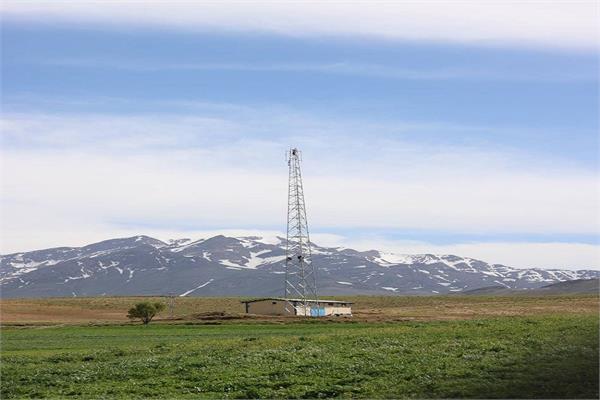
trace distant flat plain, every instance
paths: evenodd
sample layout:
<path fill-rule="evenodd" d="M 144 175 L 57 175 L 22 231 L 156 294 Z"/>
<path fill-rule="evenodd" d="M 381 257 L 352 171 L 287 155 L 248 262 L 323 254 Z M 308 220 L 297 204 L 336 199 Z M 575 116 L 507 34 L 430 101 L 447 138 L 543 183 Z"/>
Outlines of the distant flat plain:
<path fill-rule="evenodd" d="M 595 295 L 491 296 L 361 296 L 331 297 L 335 299 L 354 302 L 352 321 L 369 321 L 454 320 L 493 317 L 556 314 L 564 313 L 591 314 L 597 313 L 599 308 L 599 297 Z M 0 299 L 0 322 L 4 325 L 112 323 L 128 323 L 127 310 L 136 303 L 144 301 L 170 303 L 167 297 L 74 297 L 69 298 L 17 299 Z M 168 306 L 157 318 L 157 323 L 175 323 L 179 321 L 225 320 L 233 322 L 270 321 L 298 321 L 295 317 L 290 318 L 255 316 L 246 316 L 240 298 L 190 297 L 174 297 L 173 319 Z M 343 318 L 334 318 L 325 320 L 338 321 L 350 321 Z"/>
<path fill-rule="evenodd" d="M 149 327 L 129 322 L 125 316 L 127 309 L 138 301 L 168 301 L 164 298 L 131 297 L 95 298 L 15 299 L 1 301 L 1 367 L 0 398 L 149 398 L 333 398 L 598 398 L 599 298 L 595 295 L 548 296 L 528 296 L 342 297 L 354 302 L 354 317 L 313 319 L 245 316 L 239 298 L 176 298 L 172 319 L 168 307 Z"/>

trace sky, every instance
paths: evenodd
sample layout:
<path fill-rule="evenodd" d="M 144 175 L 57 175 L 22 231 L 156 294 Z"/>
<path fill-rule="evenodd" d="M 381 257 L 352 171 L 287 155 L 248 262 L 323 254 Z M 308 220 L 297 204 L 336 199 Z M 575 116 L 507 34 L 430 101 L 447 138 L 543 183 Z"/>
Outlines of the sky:
<path fill-rule="evenodd" d="M 109 238 L 145 234 L 162 239 L 207 237 L 214 234 L 283 236 L 286 218 L 287 170 L 284 153 L 291 146 L 300 148 L 311 237 L 316 244 L 407 253 L 456 254 L 517 267 L 600 269 L 600 202 L 598 114 L 599 6 L 595 1 L 558 1 L 282 2 L 23 1 L 5 0 L 0 7 L 2 55 L 0 201 L 2 254 L 59 246 L 78 246 Z"/>

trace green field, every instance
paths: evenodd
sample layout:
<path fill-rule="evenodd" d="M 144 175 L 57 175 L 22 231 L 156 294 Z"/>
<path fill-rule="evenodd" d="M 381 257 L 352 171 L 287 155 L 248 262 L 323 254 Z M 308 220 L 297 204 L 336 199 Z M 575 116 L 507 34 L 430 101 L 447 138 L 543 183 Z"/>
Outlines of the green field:
<path fill-rule="evenodd" d="M 133 325 L 5 327 L 1 330 L 2 358 L 1 398 L 77 397 L 88 398 L 199 398 L 312 398 L 335 397 L 384 398 L 598 398 L 598 314 L 556 314 L 484 318 L 465 320 L 364 322 L 341 323 L 317 321 L 293 323 L 196 323 Z"/>

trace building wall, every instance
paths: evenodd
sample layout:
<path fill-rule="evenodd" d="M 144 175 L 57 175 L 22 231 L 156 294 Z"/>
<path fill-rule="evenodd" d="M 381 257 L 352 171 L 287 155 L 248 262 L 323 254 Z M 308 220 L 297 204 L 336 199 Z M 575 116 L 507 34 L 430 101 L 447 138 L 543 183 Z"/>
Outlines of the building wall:
<path fill-rule="evenodd" d="M 260 301 L 248 303 L 248 313 L 252 314 L 267 315 L 284 315 L 289 314 L 285 309 L 285 301 L 277 300 L 264 300 Z M 292 311 L 292 316 L 293 314 L 293 308 Z"/>
<path fill-rule="evenodd" d="M 352 315 L 351 306 L 349 305 L 336 305 L 334 306 L 325 306 L 325 314 L 328 315 Z"/>
<path fill-rule="evenodd" d="M 324 308 L 324 316 L 339 315 L 350 315 L 352 314 L 350 305 L 340 305 L 342 304 L 329 305 L 326 303 L 322 303 L 318 305 L 314 304 L 309 304 L 309 309 L 304 311 L 304 307 L 300 305 L 297 311 L 298 315 L 302 315 L 311 316 L 310 308 L 315 307 Z"/>

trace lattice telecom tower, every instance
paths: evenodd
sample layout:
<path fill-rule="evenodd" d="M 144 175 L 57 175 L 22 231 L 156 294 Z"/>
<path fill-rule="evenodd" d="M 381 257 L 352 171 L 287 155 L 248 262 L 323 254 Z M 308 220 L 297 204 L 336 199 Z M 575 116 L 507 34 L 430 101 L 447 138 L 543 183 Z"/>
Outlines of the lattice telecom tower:
<path fill-rule="evenodd" d="M 303 188 L 300 164 L 301 160 L 301 152 L 296 148 L 292 148 L 286 154 L 289 170 L 287 233 L 285 275 L 285 299 L 293 298 L 299 299 L 302 309 L 296 306 L 299 315 L 310 315 L 310 303 L 318 302 L 317 289 L 317 279 L 316 270 L 312 263 L 310 243 Z M 288 313 L 293 306 L 291 302 L 285 302 Z"/>

